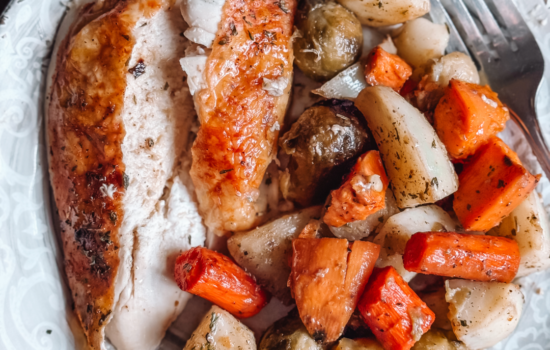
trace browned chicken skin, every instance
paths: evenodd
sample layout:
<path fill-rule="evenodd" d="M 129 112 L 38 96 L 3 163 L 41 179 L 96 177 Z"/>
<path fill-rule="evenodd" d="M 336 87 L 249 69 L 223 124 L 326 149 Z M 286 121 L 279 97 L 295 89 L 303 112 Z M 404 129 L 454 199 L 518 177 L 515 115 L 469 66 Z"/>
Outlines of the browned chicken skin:
<path fill-rule="evenodd" d="M 259 195 L 259 187 L 267 167 L 275 155 L 279 126 L 283 121 L 291 85 L 293 56 L 291 46 L 291 40 L 296 0 L 227 0 L 223 8 L 220 26 L 206 65 L 205 76 L 207 87 L 195 95 L 201 126 L 192 150 L 193 160 L 191 175 L 196 188 L 202 214 L 208 227 L 216 233 L 249 229 L 256 223 L 257 211 L 255 202 Z M 274 96 L 264 89 L 265 79 L 274 80 L 282 77 L 289 80 L 282 96 Z"/>
<path fill-rule="evenodd" d="M 123 217 L 121 200 L 128 182 L 122 157 L 121 145 L 126 134 L 120 116 L 122 107 L 128 69 L 127 65 L 134 43 L 132 29 L 139 18 L 151 15 L 160 8 L 161 3 L 154 0 L 112 0 L 84 6 L 70 32 L 59 48 L 48 113 L 48 124 L 47 131 L 50 144 L 50 170 L 52 185 L 61 223 L 61 233 L 66 269 L 76 311 L 92 349 L 100 349 L 103 341 L 103 333 L 114 304 L 114 285 L 119 263 L 119 230 Z"/>

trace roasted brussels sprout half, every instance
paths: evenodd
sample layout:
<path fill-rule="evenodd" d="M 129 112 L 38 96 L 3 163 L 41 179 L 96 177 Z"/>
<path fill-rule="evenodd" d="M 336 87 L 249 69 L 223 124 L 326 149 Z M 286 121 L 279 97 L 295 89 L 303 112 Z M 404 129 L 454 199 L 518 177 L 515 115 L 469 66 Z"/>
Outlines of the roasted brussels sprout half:
<path fill-rule="evenodd" d="M 324 3 L 319 3 L 312 6 L 306 5 L 297 18 L 297 26 L 301 34 L 294 42 L 294 52 L 296 65 L 310 78 L 321 81 L 327 80 L 333 77 L 338 73 L 352 64 L 360 57 L 363 40 L 362 28 L 360 23 L 353 13 L 337 3 L 331 1 Z"/>
<path fill-rule="evenodd" d="M 277 321 L 271 326 L 266 331 L 262 337 L 258 350 L 321 350 L 322 348 L 309 334 L 306 328 L 301 321 L 296 309 L 293 309 L 287 316 Z"/>
<path fill-rule="evenodd" d="M 360 154 L 375 147 L 374 139 L 363 124 L 363 117 L 351 101 L 335 100 L 325 100 L 307 109 L 293 125 L 289 131 L 283 135 L 280 142 L 282 151 L 290 156 L 288 167 L 281 177 L 280 182 L 280 187 L 284 197 L 305 207 L 315 203 L 319 204 L 323 203 L 330 191 L 340 185 L 342 178 Z"/>

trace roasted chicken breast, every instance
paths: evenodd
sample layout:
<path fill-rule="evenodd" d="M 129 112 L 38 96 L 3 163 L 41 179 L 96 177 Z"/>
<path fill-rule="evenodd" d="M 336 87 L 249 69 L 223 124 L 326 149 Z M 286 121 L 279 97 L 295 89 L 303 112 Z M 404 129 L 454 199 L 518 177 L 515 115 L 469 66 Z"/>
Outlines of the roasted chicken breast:
<path fill-rule="evenodd" d="M 192 149 L 193 160 L 191 174 L 199 201 L 201 212 L 209 229 L 218 234 L 229 231 L 237 231 L 249 229 L 257 222 L 259 210 L 256 204 L 259 194 L 259 187 L 267 167 L 276 154 L 277 142 L 280 127 L 283 122 L 291 87 L 293 55 L 291 45 L 294 13 L 296 8 L 296 0 L 277 0 L 255 1 L 227 0 L 223 6 L 221 21 L 203 72 L 204 80 L 194 95 L 201 126 Z"/>
<path fill-rule="evenodd" d="M 66 271 L 76 312 L 92 349 L 103 349 L 105 332 L 117 350 L 149 350 L 157 347 L 169 325 L 183 309 L 190 296 L 178 288 L 172 276 L 175 257 L 190 247 L 203 244 L 205 232 L 194 198 L 194 189 L 189 175 L 190 161 L 190 130 L 196 118 L 191 97 L 178 61 L 189 41 L 179 35 L 186 27 L 179 13 L 178 4 L 156 0 L 114 0 L 87 4 L 70 12 L 58 36 L 57 57 L 50 70 L 54 70 L 47 107 L 47 130 L 51 183 L 61 223 L 61 235 Z"/>

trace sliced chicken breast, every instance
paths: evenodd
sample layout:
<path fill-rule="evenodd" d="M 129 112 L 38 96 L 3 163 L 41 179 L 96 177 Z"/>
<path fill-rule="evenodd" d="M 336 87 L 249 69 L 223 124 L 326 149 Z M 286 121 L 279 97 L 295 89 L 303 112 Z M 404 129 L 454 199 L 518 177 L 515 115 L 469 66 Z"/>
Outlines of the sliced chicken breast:
<path fill-rule="evenodd" d="M 47 115 L 51 181 L 60 219 L 66 271 L 77 313 L 92 349 L 103 349 L 105 331 L 116 349 L 150 350 L 157 347 L 169 325 L 182 310 L 190 296 L 176 286 L 172 273 L 175 257 L 192 246 L 203 244 L 205 233 L 194 197 L 194 189 L 189 176 L 191 134 L 196 118 L 190 93 L 178 62 L 189 42 L 179 34 L 187 27 L 179 12 L 179 4 L 154 0 L 122 0 L 93 3 L 72 9 L 58 36 L 57 58 L 50 70 L 55 71 L 51 83 Z"/>
<path fill-rule="evenodd" d="M 259 2 L 245 2 L 237 0 L 227 0 L 222 8 L 221 18 L 211 51 L 185 57 L 181 63 L 190 78 L 190 86 L 194 95 L 201 126 L 192 149 L 193 159 L 191 175 L 196 188 L 202 214 L 209 229 L 218 234 L 249 229 L 258 222 L 259 213 L 264 211 L 258 205 L 259 187 L 267 167 L 275 155 L 279 130 L 284 118 L 291 86 L 293 57 L 291 43 L 293 20 L 296 4 L 296 0 L 271 0 Z M 184 16 L 188 18 L 195 8 L 192 1 L 200 5 L 200 0 L 189 0 L 183 7 Z"/>

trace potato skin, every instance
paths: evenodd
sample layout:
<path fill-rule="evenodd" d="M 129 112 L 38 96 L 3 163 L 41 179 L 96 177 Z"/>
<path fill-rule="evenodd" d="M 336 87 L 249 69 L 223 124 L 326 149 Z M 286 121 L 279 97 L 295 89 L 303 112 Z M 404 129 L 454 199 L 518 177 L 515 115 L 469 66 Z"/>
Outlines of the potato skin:
<path fill-rule="evenodd" d="M 430 0 L 339 0 L 338 2 L 354 13 L 358 18 L 361 24 L 373 27 L 387 26 L 405 22 L 422 16 L 430 11 Z"/>
<path fill-rule="evenodd" d="M 309 77 L 319 81 L 325 81 L 331 78 L 358 60 L 361 54 L 363 41 L 363 36 L 361 24 L 354 14 L 336 2 L 331 2 L 317 4 L 310 8 L 306 7 L 297 18 L 297 26 L 302 36 L 295 39 L 294 44 L 295 64 Z"/>
<path fill-rule="evenodd" d="M 363 117 L 351 101 L 333 100 L 326 100 L 307 109 L 280 140 L 281 150 L 291 157 L 287 169 L 280 178 L 280 187 L 284 197 L 305 207 L 310 205 L 323 203 L 331 190 L 336 188 L 340 185 L 343 176 L 355 162 L 358 156 L 367 151 L 375 148 L 374 140 L 364 123 Z"/>

